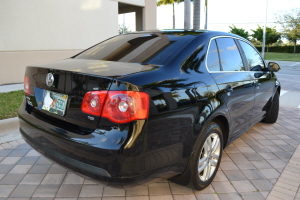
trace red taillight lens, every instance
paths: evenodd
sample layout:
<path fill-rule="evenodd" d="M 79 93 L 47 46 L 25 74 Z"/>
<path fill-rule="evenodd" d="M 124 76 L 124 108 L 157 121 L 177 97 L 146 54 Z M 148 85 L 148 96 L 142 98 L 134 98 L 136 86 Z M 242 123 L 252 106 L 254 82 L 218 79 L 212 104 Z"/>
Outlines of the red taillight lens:
<path fill-rule="evenodd" d="M 105 100 L 107 93 L 107 91 L 94 91 L 90 92 L 87 92 L 85 95 L 81 105 L 81 110 L 86 113 L 89 114 L 99 116 L 101 115 L 101 112 L 104 105 Z"/>
<path fill-rule="evenodd" d="M 148 94 L 143 92 L 125 91 L 110 91 L 108 94 L 107 100 L 106 101 L 105 106 L 102 112 L 102 116 L 107 118 L 112 121 L 118 123 L 126 123 L 134 120 L 141 119 L 145 119 L 148 117 L 149 107 L 149 98 Z"/>
<path fill-rule="evenodd" d="M 24 93 L 28 95 L 30 95 L 30 82 L 29 78 L 25 75 L 24 80 Z"/>
<path fill-rule="evenodd" d="M 141 119 L 145 119 L 148 117 L 149 107 L 149 98 L 148 94 L 144 92 L 126 91 L 111 91 L 107 93 L 107 91 L 97 91 L 93 92 L 88 92 L 85 96 L 81 108 L 83 112 L 90 114 L 99 116 L 104 117 L 115 123 L 127 123 L 131 121 Z"/>

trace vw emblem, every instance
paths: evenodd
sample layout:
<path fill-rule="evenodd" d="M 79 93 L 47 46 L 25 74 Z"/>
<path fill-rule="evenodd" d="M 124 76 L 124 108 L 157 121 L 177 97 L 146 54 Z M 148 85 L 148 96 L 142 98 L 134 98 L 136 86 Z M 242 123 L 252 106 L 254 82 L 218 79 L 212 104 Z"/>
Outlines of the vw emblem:
<path fill-rule="evenodd" d="M 48 73 L 46 77 L 46 83 L 48 87 L 51 87 L 52 86 L 54 82 L 54 78 L 53 74 L 49 73 Z"/>

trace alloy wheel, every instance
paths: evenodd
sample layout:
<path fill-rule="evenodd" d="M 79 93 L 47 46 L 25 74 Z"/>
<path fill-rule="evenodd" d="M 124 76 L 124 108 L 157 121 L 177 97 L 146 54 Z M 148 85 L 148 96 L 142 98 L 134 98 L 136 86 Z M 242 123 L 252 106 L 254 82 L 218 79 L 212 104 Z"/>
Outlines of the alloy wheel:
<path fill-rule="evenodd" d="M 198 174 L 201 181 L 206 181 L 210 178 L 211 178 L 217 168 L 217 164 L 218 164 L 221 151 L 221 147 L 220 138 L 218 134 L 216 133 L 211 133 L 207 138 L 203 145 L 200 155 L 199 161 L 198 164 Z"/>

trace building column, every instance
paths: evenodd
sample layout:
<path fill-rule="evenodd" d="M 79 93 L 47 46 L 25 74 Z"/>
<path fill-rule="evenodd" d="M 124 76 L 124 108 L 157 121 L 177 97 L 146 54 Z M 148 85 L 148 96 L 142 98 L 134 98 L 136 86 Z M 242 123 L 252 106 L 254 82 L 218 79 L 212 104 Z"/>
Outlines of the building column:
<path fill-rule="evenodd" d="M 152 30 L 157 29 L 157 4 L 156 6 L 157 1 L 155 0 L 145 0 L 145 7 L 143 9 L 143 30 Z"/>

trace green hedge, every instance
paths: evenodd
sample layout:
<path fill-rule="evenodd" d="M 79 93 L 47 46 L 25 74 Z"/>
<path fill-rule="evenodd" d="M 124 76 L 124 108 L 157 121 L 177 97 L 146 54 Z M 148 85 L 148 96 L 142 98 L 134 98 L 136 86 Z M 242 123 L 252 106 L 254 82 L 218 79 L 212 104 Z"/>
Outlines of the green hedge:
<path fill-rule="evenodd" d="M 294 53 L 294 46 L 288 45 L 290 46 L 275 46 L 269 47 L 268 52 L 272 52 L 287 53 Z M 300 45 L 297 45 L 296 48 L 296 53 L 300 53 Z M 259 51 L 261 52 L 262 51 L 262 47 L 260 46 L 255 46 L 258 50 Z M 266 46 L 265 51 L 267 51 L 267 47 Z"/>

